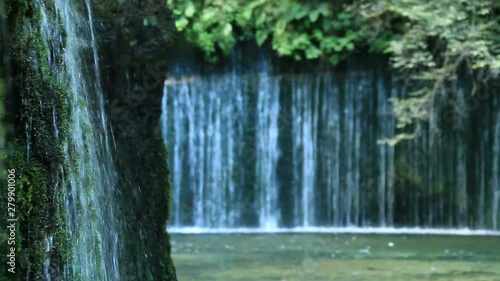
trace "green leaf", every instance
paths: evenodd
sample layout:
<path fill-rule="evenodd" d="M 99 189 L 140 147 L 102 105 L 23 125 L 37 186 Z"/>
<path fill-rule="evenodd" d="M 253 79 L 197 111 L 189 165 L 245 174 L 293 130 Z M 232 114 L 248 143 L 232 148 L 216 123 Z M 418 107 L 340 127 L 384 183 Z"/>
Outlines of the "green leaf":
<path fill-rule="evenodd" d="M 185 18 L 183 17 L 181 18 L 175 22 L 176 28 L 179 32 L 183 31 L 189 23 L 189 21 Z"/>
<path fill-rule="evenodd" d="M 318 20 L 320 12 L 320 10 L 316 10 L 312 11 L 309 15 L 309 17 L 310 21 L 314 23 L 315 22 Z"/>
<path fill-rule="evenodd" d="M 292 42 L 293 45 L 299 47 L 297 46 L 305 45 L 309 45 L 310 43 L 310 41 L 307 35 L 303 33 L 298 36 L 295 36 Z"/>
<path fill-rule="evenodd" d="M 261 26 L 265 23 L 267 18 L 266 13 L 260 12 L 262 13 L 258 14 L 257 18 L 255 24 L 256 22 L 256 26 Z"/>
<path fill-rule="evenodd" d="M 256 35 L 255 33 L 256 39 L 256 41 L 259 46 L 263 46 L 262 45 L 266 40 L 268 36 L 268 31 L 262 30 L 257 30 Z"/>
<path fill-rule="evenodd" d="M 191 18 L 195 13 L 195 7 L 193 3 L 191 2 L 189 2 L 188 5 L 185 10 L 184 13 L 187 18 Z"/>
<path fill-rule="evenodd" d="M 338 52 L 342 51 L 343 47 L 343 45 L 341 41 L 337 43 L 339 43 L 340 44 L 335 44 L 333 47 L 333 49 L 336 51 L 334 52 Z"/>
<path fill-rule="evenodd" d="M 339 55 L 335 54 L 331 56 L 329 60 L 330 63 L 334 66 L 338 64 L 340 60 L 340 59 Z"/>
<path fill-rule="evenodd" d="M 203 12 L 203 13 L 200 19 L 203 21 L 208 21 L 219 18 L 218 16 L 217 18 L 217 9 L 211 8 L 206 8 Z"/>
<path fill-rule="evenodd" d="M 350 19 L 351 17 L 352 16 L 348 13 L 344 12 L 340 12 L 338 15 L 338 18 L 342 20 Z"/>
<path fill-rule="evenodd" d="M 277 54 L 287 56 L 292 54 L 293 50 L 293 48 L 289 42 L 284 40 L 281 40 L 274 38 L 273 43 L 273 49 L 274 49 L 279 53 Z"/>
<path fill-rule="evenodd" d="M 308 15 L 308 11 L 306 9 L 302 8 L 297 12 L 295 13 L 293 18 L 296 20 L 300 20 Z"/>
<path fill-rule="evenodd" d="M 230 23 L 226 23 L 226 25 L 224 27 L 223 32 L 222 32 L 224 36 L 229 36 L 231 33 L 233 29 L 232 30 L 232 25 Z"/>
<path fill-rule="evenodd" d="M 242 15 L 244 19 L 249 20 L 252 18 L 253 10 L 253 8 L 249 8 L 248 5 L 243 11 Z"/>
<path fill-rule="evenodd" d="M 279 19 L 276 24 L 274 30 L 275 36 L 281 36 L 284 32 L 286 28 L 287 24 L 287 21 L 283 19 Z"/>
<path fill-rule="evenodd" d="M 305 55 L 307 59 L 315 59 L 321 56 L 322 53 L 320 49 L 313 45 L 312 45 L 308 47 L 305 52 Z"/>
<path fill-rule="evenodd" d="M 325 17 L 329 17 L 331 14 L 332 9 L 328 3 L 322 3 L 318 9 L 319 13 L 323 15 Z"/>
<path fill-rule="evenodd" d="M 178 9 L 173 9 L 173 13 L 175 16 L 179 16 L 182 15 L 182 11 Z"/>
<path fill-rule="evenodd" d="M 323 40 L 323 34 L 321 30 L 319 29 L 315 29 L 313 32 L 313 37 L 318 40 Z"/>
<path fill-rule="evenodd" d="M 247 7 L 250 9 L 253 9 L 261 5 L 266 3 L 269 0 L 255 0 L 250 2 Z"/>

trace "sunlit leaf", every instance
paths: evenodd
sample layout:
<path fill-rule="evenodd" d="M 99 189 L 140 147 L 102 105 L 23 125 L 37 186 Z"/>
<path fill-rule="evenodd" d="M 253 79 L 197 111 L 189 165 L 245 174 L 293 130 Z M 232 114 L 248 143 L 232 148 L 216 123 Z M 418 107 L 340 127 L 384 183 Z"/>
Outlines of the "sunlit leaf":
<path fill-rule="evenodd" d="M 186 8 L 184 13 L 186 17 L 190 18 L 191 17 L 195 14 L 195 7 L 193 3 L 191 2 L 189 2 Z"/>
<path fill-rule="evenodd" d="M 223 34 L 225 36 L 229 36 L 231 33 L 233 29 L 232 30 L 232 25 L 230 23 L 226 23 L 225 27 L 224 25 Z"/>

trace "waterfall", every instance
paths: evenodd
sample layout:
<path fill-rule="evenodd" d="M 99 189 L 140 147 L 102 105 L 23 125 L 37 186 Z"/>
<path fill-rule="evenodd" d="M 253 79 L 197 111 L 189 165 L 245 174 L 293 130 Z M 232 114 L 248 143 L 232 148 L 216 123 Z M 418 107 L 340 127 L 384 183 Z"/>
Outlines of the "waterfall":
<path fill-rule="evenodd" d="M 166 86 L 164 91 L 162 124 L 164 140 L 174 139 L 166 142 L 170 157 L 173 179 L 173 212 L 171 220 L 174 225 L 181 225 L 190 224 L 201 227 L 213 227 L 234 226 L 238 224 L 240 203 L 237 188 L 241 186 L 238 181 L 243 169 L 235 166 L 244 150 L 243 143 L 243 126 L 245 114 L 245 101 L 242 95 L 236 91 L 242 87 L 236 79 L 223 80 L 216 77 L 208 80 L 192 82 L 182 81 L 174 86 Z M 251 154 L 255 151 L 245 151 Z"/>
<path fill-rule="evenodd" d="M 54 79 L 69 88 L 70 119 L 69 138 L 64 147 L 66 163 L 70 169 L 65 184 L 64 202 L 66 206 L 68 233 L 72 240 L 72 249 L 71 260 L 66 261 L 64 280 L 119 280 L 118 249 L 118 227 L 114 192 L 116 177 L 112 160 L 109 136 L 104 109 L 103 93 L 99 83 L 98 58 L 92 23 L 92 19 L 89 1 L 86 1 L 87 19 L 77 11 L 70 0 L 55 0 L 52 8 L 44 6 L 49 2 L 37 1 L 41 17 L 41 32 L 46 46 L 50 72 Z M 57 121 L 54 117 L 54 125 L 57 138 Z M 45 278 L 50 280 L 50 274 Z"/>
<path fill-rule="evenodd" d="M 500 212 L 499 208 L 500 202 L 500 168 L 499 170 L 500 164 L 500 110 L 497 109 L 496 120 L 496 124 L 494 132 L 493 156 L 492 181 L 491 188 L 493 191 L 493 195 L 492 200 L 493 198 L 492 209 L 492 218 L 491 218 L 493 225 L 493 229 L 498 229 L 498 225 L 500 221 Z M 496 106 L 498 107 L 499 101 L 497 98 L 496 102 Z"/>
<path fill-rule="evenodd" d="M 255 191 L 259 197 L 259 227 L 274 228 L 278 227 L 279 215 L 277 211 L 278 202 L 277 191 L 278 187 L 277 174 L 277 167 L 279 154 L 278 139 L 278 122 L 280 106 L 279 101 L 279 88 L 278 81 L 272 79 L 266 74 L 259 78 L 258 86 L 257 103 L 256 140 L 255 156 L 256 174 L 256 187 Z"/>
<path fill-rule="evenodd" d="M 302 83 L 300 80 L 292 86 L 292 96 L 293 140 L 293 163 L 295 179 L 294 180 L 294 192 L 297 196 L 295 200 L 295 209 L 294 214 L 297 219 L 296 224 L 307 227 L 313 225 L 315 221 L 315 209 L 314 198 L 315 194 L 316 148 L 317 135 L 318 95 L 317 87 L 319 86 L 318 81 L 313 80 L 311 83 Z"/>
<path fill-rule="evenodd" d="M 435 122 L 443 127 L 439 133 L 424 125 L 420 137 L 394 147 L 380 144 L 376 141 L 394 136 L 396 129 L 390 98 L 405 96 L 404 88 L 382 66 L 352 65 L 347 71 L 292 74 L 256 71 L 240 75 L 231 69 L 220 74 L 211 74 L 170 77 L 165 86 L 162 120 L 165 144 L 169 153 L 169 164 L 173 169 L 173 217 L 170 224 L 171 230 L 194 227 L 206 230 L 247 227 L 270 230 L 278 228 L 355 227 L 400 227 L 493 229 L 497 223 L 500 192 L 498 188 L 498 117 L 487 118 L 498 106 L 488 109 L 485 101 L 481 105 L 488 114 L 484 116 L 470 110 L 464 113 L 468 97 L 465 87 L 461 88 L 454 98 L 457 108 L 452 111 L 455 123 L 449 124 L 445 117 L 450 106 L 444 105 L 435 111 Z M 481 123 L 483 136 L 477 142 L 467 134 L 475 134 L 476 127 L 473 122 Z"/>

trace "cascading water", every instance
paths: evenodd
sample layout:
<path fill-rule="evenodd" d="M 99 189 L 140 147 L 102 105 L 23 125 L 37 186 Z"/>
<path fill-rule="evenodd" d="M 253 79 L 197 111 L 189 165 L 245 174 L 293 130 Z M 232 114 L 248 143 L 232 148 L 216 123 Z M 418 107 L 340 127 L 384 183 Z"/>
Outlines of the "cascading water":
<path fill-rule="evenodd" d="M 496 118 L 496 123 L 494 133 L 493 155 L 492 180 L 493 195 L 492 210 L 492 216 L 491 220 L 493 221 L 493 229 L 498 229 L 498 225 L 500 220 L 500 211 L 499 207 L 500 203 L 500 150 L 500 110 L 497 109 Z M 500 102 L 498 98 L 496 101 L 496 108 L 498 108 Z M 484 207 L 484 201 L 483 201 L 479 208 Z M 483 195 L 482 200 L 484 199 L 484 193 Z"/>
<path fill-rule="evenodd" d="M 118 228 L 114 193 L 116 177 L 109 145 L 107 123 L 104 113 L 104 103 L 98 68 L 98 59 L 92 24 L 92 19 L 89 1 L 85 1 L 87 10 L 88 18 L 83 17 L 73 6 L 72 1 L 66 0 L 55 0 L 52 7 L 47 7 L 45 2 L 37 1 L 41 16 L 41 32 L 46 46 L 50 72 L 54 79 L 69 87 L 69 101 L 71 113 L 69 133 L 70 137 L 64 148 L 67 163 L 71 170 L 65 180 L 68 187 L 64 194 L 67 217 L 68 233 L 72 240 L 72 260 L 66 261 L 64 280 L 119 280 L 118 249 Z M 54 117 L 55 138 L 57 136 L 57 121 Z M 47 272 L 46 278 L 50 281 L 50 276 Z"/>
<path fill-rule="evenodd" d="M 316 206 L 314 205 L 316 164 L 315 157 L 317 134 L 318 93 L 317 89 L 309 89 L 309 83 L 299 80 L 292 85 L 292 112 L 293 124 L 292 128 L 293 140 L 293 148 L 294 193 L 296 195 L 294 207 L 294 213 L 296 218 L 295 225 L 309 226 L 314 225 L 314 218 Z M 320 80 L 312 80 L 312 88 L 317 88 Z"/>
<path fill-rule="evenodd" d="M 258 81 L 257 100 L 257 117 L 255 139 L 256 144 L 254 153 L 255 155 L 256 178 L 255 191 L 258 197 L 259 215 L 259 227 L 277 228 L 279 219 L 277 190 L 278 190 L 277 167 L 279 154 L 278 139 L 279 130 L 278 125 L 279 112 L 280 108 L 279 99 L 279 86 L 278 81 L 274 80 L 266 74 L 263 74 Z"/>
<path fill-rule="evenodd" d="M 215 78 L 190 86 L 187 80 L 176 86 L 180 99 L 169 99 L 170 95 L 166 86 L 162 109 L 166 110 L 167 104 L 171 105 L 175 115 L 179 117 L 174 119 L 162 118 L 164 128 L 172 126 L 181 133 L 174 135 L 175 141 L 168 143 L 171 157 L 180 160 L 171 162 L 172 174 L 185 174 L 185 177 L 173 176 L 173 186 L 184 186 L 192 191 L 188 194 L 180 188 L 173 188 L 173 212 L 171 220 L 176 225 L 190 224 L 198 226 L 222 227 L 227 225 L 234 226 L 239 219 L 239 199 L 237 188 L 241 183 L 237 175 L 241 175 L 242 170 L 234 166 L 239 161 L 237 157 L 242 154 L 243 131 L 246 103 L 242 93 L 238 93 L 231 90 L 241 91 L 242 85 L 234 79 L 230 81 Z M 170 134 L 164 129 L 164 139 L 170 138 Z M 192 164 L 186 166 L 187 161 Z M 206 89 L 214 89 L 207 92 Z"/>
<path fill-rule="evenodd" d="M 171 222 L 171 231 L 193 227 L 205 229 L 248 227 L 271 230 L 282 227 L 306 229 L 317 227 L 394 227 L 454 228 L 461 227 L 495 229 L 498 220 L 499 188 L 498 118 L 473 117 L 482 124 L 485 136 L 476 145 L 468 135 L 467 126 L 472 126 L 466 117 L 458 119 L 455 128 L 444 123 L 442 137 L 426 128 L 418 139 L 394 147 L 380 144 L 376 141 L 394 136 L 396 128 L 389 99 L 403 95 L 401 86 L 383 69 L 376 67 L 367 70 L 354 66 L 345 73 L 324 73 L 292 75 L 273 75 L 267 72 L 238 75 L 233 71 L 223 75 L 197 75 L 168 80 L 165 86 L 163 105 L 163 131 L 173 177 L 173 218 Z M 460 90 L 454 101 L 459 105 L 466 106 L 467 90 Z M 497 102 L 491 104 L 490 112 L 499 111 Z M 442 113 L 438 109 L 435 113 L 439 121 Z M 499 98 L 491 94 L 488 98 L 495 101 Z"/>

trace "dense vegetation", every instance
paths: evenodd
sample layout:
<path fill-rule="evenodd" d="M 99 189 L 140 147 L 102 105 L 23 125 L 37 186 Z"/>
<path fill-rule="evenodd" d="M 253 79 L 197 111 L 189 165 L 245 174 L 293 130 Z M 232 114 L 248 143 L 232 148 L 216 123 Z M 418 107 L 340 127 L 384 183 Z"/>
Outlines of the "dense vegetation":
<path fill-rule="evenodd" d="M 497 75 L 500 69 L 500 1 L 492 0 L 467 1 L 463 0 L 374 0 L 341 1 L 259 0 L 248 1 L 236 0 L 231 1 L 215 0 L 168 0 L 168 5 L 173 11 L 177 29 L 183 37 L 204 51 L 207 61 L 215 61 L 221 56 L 229 54 L 238 41 L 253 39 L 260 45 L 268 43 L 279 56 L 290 56 L 297 60 L 308 60 L 317 59 L 329 61 L 333 66 L 361 48 L 367 47 L 372 52 L 389 54 L 393 68 L 400 72 L 402 77 L 418 86 L 411 89 L 408 98 L 393 100 L 401 134 L 388 142 L 394 144 L 403 139 L 412 138 L 419 130 L 418 121 L 430 121 L 431 128 L 435 128 L 432 111 L 438 95 L 446 96 L 454 87 L 449 87 L 456 80 L 460 68 L 464 67 L 474 78 L 471 96 L 478 88 L 477 81 L 483 82 Z"/>

